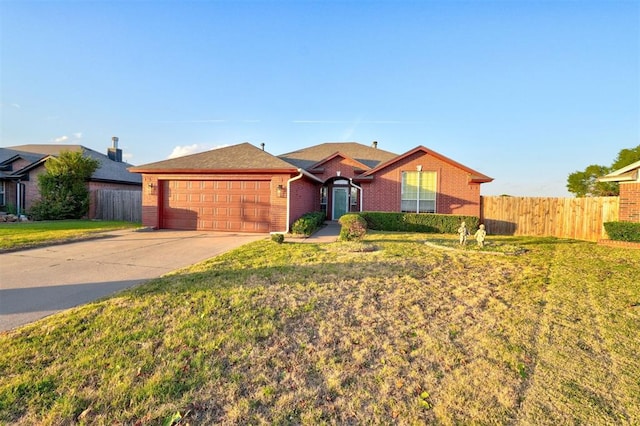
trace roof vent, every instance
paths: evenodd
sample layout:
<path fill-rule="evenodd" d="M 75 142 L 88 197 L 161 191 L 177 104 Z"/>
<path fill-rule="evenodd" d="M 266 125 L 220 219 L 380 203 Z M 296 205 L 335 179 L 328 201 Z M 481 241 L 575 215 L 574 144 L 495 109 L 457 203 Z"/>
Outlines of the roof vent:
<path fill-rule="evenodd" d="M 117 162 L 122 162 L 122 150 L 118 148 L 118 144 L 119 138 L 114 136 L 113 138 L 112 136 L 112 147 L 108 148 L 107 155 L 110 160 Z"/>
<path fill-rule="evenodd" d="M 378 142 L 377 141 L 373 141 L 372 143 L 372 147 L 376 149 L 377 149 Z"/>
<path fill-rule="evenodd" d="M 265 142 L 261 143 L 261 147 L 264 152 L 265 148 L 265 143 L 263 143 Z"/>

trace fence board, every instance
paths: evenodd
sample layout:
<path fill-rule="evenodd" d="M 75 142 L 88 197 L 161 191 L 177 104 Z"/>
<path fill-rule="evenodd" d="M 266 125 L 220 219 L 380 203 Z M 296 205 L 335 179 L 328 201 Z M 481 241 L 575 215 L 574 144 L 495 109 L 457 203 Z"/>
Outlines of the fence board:
<path fill-rule="evenodd" d="M 485 225 L 488 233 L 501 235 L 538 236 L 548 236 L 593 241 L 606 237 L 603 222 L 618 221 L 619 197 L 552 198 L 532 197 L 483 196 L 481 204 L 481 219 Z"/>
<path fill-rule="evenodd" d="M 120 190 L 106 189 L 96 190 L 95 203 L 96 201 L 96 218 L 104 220 L 119 220 L 133 222 L 142 222 L 142 210 L 141 191 Z"/>

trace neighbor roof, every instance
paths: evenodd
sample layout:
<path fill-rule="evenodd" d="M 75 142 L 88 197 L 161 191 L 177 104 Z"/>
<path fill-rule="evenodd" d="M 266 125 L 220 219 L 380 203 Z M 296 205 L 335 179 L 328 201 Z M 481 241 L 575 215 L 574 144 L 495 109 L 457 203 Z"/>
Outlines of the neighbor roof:
<path fill-rule="evenodd" d="M 208 171 L 214 170 L 219 171 L 232 171 L 239 170 L 246 171 L 276 170 L 286 172 L 296 172 L 297 168 L 285 161 L 246 142 L 240 144 L 176 158 L 147 164 L 131 168 L 130 171 L 137 173 L 170 172 L 185 172 Z"/>
<path fill-rule="evenodd" d="M 84 155 L 99 161 L 99 167 L 92 176 L 93 181 L 124 183 L 133 184 L 141 184 L 141 176 L 136 174 L 131 173 L 127 170 L 132 165 L 125 162 L 119 162 L 111 160 L 108 156 L 81 145 L 39 144 L 29 144 L 0 149 L 0 163 L 5 163 L 14 158 L 23 158 L 31 163 L 20 170 L 13 170 L 9 177 L 19 177 L 22 173 L 31 170 L 39 165 L 50 156 L 57 156 L 64 151 L 71 151 L 73 152 L 82 151 Z"/>
<path fill-rule="evenodd" d="M 640 166 L 640 160 L 629 165 L 619 169 L 609 174 L 602 177 L 598 178 L 598 181 L 605 182 L 613 182 L 634 181 L 638 180 L 639 176 Z"/>
<path fill-rule="evenodd" d="M 371 169 L 382 163 L 388 161 L 397 156 L 397 154 L 387 151 L 354 142 L 331 142 L 317 145 L 280 155 L 278 157 L 300 168 L 307 169 L 327 158 L 337 153 L 347 156 L 365 165 Z"/>

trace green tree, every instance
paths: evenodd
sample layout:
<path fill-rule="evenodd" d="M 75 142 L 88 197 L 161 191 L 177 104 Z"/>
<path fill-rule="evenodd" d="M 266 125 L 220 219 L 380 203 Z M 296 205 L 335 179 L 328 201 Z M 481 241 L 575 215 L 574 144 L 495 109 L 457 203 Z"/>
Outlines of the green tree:
<path fill-rule="evenodd" d="M 48 159 L 45 164 L 46 172 L 38 175 L 38 184 L 41 198 L 33 205 L 30 214 L 37 220 L 79 219 L 88 213 L 90 200 L 87 182 L 99 165 L 98 161 L 89 157 L 85 157 L 81 151 L 62 151 L 59 156 Z"/>
<path fill-rule="evenodd" d="M 621 150 L 611 167 L 596 165 L 590 165 L 583 171 L 577 171 L 570 174 L 567 181 L 567 189 L 577 197 L 594 196 L 614 196 L 619 195 L 619 185 L 615 182 L 600 182 L 596 179 L 613 171 L 621 168 L 640 160 L 640 144 L 637 147 L 628 149 Z"/>
<path fill-rule="evenodd" d="M 622 149 L 619 153 L 616 159 L 610 168 L 614 171 L 640 160 L 640 145 L 636 146 L 638 147 L 627 149 Z"/>

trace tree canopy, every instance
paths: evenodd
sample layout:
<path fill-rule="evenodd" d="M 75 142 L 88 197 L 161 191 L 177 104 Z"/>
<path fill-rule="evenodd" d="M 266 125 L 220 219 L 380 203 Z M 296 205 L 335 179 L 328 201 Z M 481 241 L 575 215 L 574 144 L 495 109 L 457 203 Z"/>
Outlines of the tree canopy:
<path fill-rule="evenodd" d="M 99 166 L 99 161 L 85 156 L 79 151 L 62 151 L 59 156 L 48 159 L 45 164 L 46 172 L 38 175 L 38 184 L 40 192 L 40 199 L 33 205 L 30 213 L 36 220 L 77 219 L 81 218 L 88 213 L 90 198 L 86 183 Z"/>
<path fill-rule="evenodd" d="M 600 165 L 590 165 L 583 171 L 577 171 L 569 174 L 567 182 L 567 189 L 577 197 L 594 196 L 612 196 L 619 195 L 619 186 L 617 182 L 600 182 L 596 179 L 635 162 L 640 160 L 640 145 L 634 148 L 623 149 L 619 152 L 617 157 L 609 167 Z"/>

